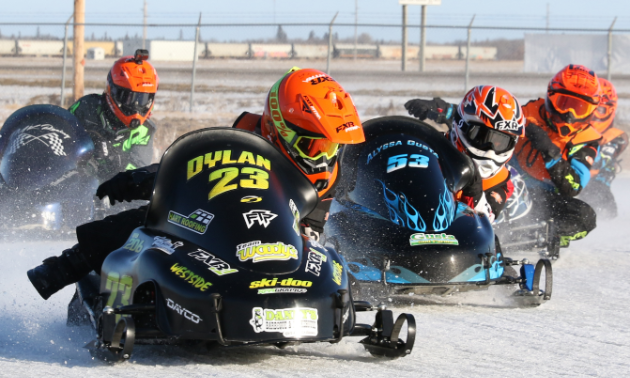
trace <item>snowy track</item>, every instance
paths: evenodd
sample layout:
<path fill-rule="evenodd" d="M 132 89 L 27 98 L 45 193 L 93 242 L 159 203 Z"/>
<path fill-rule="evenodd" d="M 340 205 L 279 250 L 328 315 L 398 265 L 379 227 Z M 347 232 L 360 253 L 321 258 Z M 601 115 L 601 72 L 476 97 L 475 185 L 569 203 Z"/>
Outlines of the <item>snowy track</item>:
<path fill-rule="evenodd" d="M 554 290 L 552 300 L 540 307 L 523 309 L 506 307 L 500 289 L 463 296 L 461 302 L 478 301 L 477 305 L 416 305 L 397 308 L 396 312 L 411 311 L 416 317 L 418 332 L 415 348 L 411 356 L 396 360 L 373 359 L 357 342 L 358 338 L 348 338 L 338 345 L 305 345 L 281 350 L 270 347 L 202 350 L 168 346 L 137 346 L 130 362 L 113 365 L 93 359 L 83 345 L 95 337 L 88 327 L 66 328 L 65 323 L 66 308 L 74 288 L 68 288 L 44 303 L 28 282 L 25 272 L 46 257 L 58 253 L 73 242 L 41 242 L 27 241 L 0 244 L 0 286 L 0 376 L 13 377 L 27 376 L 102 377 L 228 376 L 275 377 L 312 376 L 316 377 L 347 376 L 435 377 L 580 376 L 627 376 L 630 368 L 630 245 L 626 239 L 630 229 L 630 201 L 622 202 L 626 191 L 619 190 L 630 185 L 630 178 L 620 178 L 614 184 L 620 207 L 620 217 L 613 222 L 599 222 L 598 229 L 584 241 L 574 242 L 569 250 L 563 250 L 561 260 L 554 264 Z"/>

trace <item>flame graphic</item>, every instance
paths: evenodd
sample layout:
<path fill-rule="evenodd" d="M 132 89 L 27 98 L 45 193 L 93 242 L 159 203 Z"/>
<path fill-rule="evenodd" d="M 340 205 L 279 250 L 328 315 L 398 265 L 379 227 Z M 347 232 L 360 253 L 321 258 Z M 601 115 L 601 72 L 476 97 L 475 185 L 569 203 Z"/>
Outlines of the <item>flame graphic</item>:
<path fill-rule="evenodd" d="M 443 186 L 445 186 L 443 194 L 439 198 L 439 204 L 436 212 L 434 217 L 433 228 L 434 231 L 442 231 L 447 229 L 450 225 L 453 219 L 454 203 L 453 196 L 446 185 L 446 180 Z"/>
<path fill-rule="evenodd" d="M 404 226 L 412 230 L 421 232 L 426 231 L 426 224 L 416 209 L 407 201 L 407 197 L 402 193 L 398 194 L 388 189 L 382 181 L 376 179 L 383 187 L 383 189 L 385 202 L 389 212 L 390 220 L 397 225 Z"/>

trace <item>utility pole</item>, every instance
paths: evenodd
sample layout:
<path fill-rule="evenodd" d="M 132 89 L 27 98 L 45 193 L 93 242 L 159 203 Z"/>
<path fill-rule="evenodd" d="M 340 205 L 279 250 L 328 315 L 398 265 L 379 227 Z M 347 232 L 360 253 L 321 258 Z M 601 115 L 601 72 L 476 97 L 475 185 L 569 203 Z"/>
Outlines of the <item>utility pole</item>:
<path fill-rule="evenodd" d="M 466 53 L 465 74 L 465 78 L 464 93 L 466 93 L 469 89 L 469 69 L 470 55 L 471 33 L 471 29 L 475 18 L 474 14 L 467 29 L 467 46 Z"/>
<path fill-rule="evenodd" d="M 66 68 L 67 46 L 67 40 L 68 28 L 69 24 L 73 17 L 72 14 L 68 19 L 65 25 L 63 55 L 62 72 L 61 85 L 60 106 L 65 108 L 65 80 Z"/>
<path fill-rule="evenodd" d="M 200 27 L 201 23 L 202 13 L 200 12 L 198 24 L 196 28 L 195 39 L 194 51 L 193 62 L 191 82 L 190 103 L 189 107 L 189 111 L 191 114 L 193 110 L 194 94 L 195 85 L 196 69 L 196 63 L 198 59 L 198 52 L 197 50 L 199 42 Z"/>
<path fill-rule="evenodd" d="M 607 80 L 609 81 L 611 80 L 612 64 L 612 60 L 613 38 L 613 33 L 612 35 L 613 30 L 617 17 L 615 17 L 609 29 L 608 36 L 608 41 L 607 62 Z"/>
<path fill-rule="evenodd" d="M 407 38 L 407 5 L 403 3 L 402 8 L 402 53 L 401 57 L 402 63 L 402 68 L 401 66 L 402 71 L 406 71 L 407 55 L 407 47 L 408 43 Z"/>
<path fill-rule="evenodd" d="M 358 22 L 358 0 L 355 0 L 355 19 L 354 38 L 354 58 L 355 62 L 357 58 L 357 54 L 358 32 L 357 28 Z"/>
<path fill-rule="evenodd" d="M 327 62 L 326 67 L 326 74 L 330 75 L 330 63 L 333 51 L 333 33 L 332 35 L 333 25 L 335 20 L 339 12 L 337 12 L 331 21 L 329 25 L 328 42 Z"/>
<path fill-rule="evenodd" d="M 85 63 L 84 56 L 85 8 L 85 0 L 74 0 L 74 42 L 73 46 L 74 54 L 73 58 L 74 74 L 73 96 L 75 101 L 84 96 L 84 65 Z"/>
<path fill-rule="evenodd" d="M 420 36 L 419 59 L 419 71 L 424 73 L 425 67 L 425 59 L 426 37 L 426 31 L 425 27 L 426 23 L 426 5 L 421 5 L 421 19 Z"/>
<path fill-rule="evenodd" d="M 549 3 L 547 3 L 546 8 L 546 33 L 549 33 L 550 19 L 550 7 Z"/>
<path fill-rule="evenodd" d="M 148 1 L 144 0 L 143 15 L 143 34 L 142 45 L 142 49 L 146 49 L 147 29 L 147 17 L 148 11 L 147 2 Z"/>

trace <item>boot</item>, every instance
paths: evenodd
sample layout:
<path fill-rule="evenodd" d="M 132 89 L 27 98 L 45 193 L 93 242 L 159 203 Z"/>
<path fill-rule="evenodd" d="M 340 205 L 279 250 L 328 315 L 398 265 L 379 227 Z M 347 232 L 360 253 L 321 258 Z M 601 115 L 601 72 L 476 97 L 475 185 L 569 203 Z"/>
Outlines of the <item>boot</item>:
<path fill-rule="evenodd" d="M 79 250 L 79 245 L 77 244 L 71 248 L 64 250 L 59 257 L 55 256 L 45 259 L 42 265 L 36 267 L 28 271 L 27 274 L 29 279 L 42 298 L 46 300 L 52 295 L 66 286 L 77 282 L 84 276 L 89 273 L 92 269 L 87 260 Z"/>

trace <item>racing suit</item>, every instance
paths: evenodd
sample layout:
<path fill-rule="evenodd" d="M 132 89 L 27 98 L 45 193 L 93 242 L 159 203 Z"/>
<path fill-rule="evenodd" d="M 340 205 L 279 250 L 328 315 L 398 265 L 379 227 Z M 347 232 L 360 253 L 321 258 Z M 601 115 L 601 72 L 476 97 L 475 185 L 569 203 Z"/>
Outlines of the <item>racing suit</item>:
<path fill-rule="evenodd" d="M 518 140 L 514 154 L 514 167 L 522 173 L 534 203 L 533 216 L 545 219 L 553 218 L 560 238 L 560 246 L 568 246 L 569 241 L 583 238 L 596 227 L 596 214 L 588 204 L 575 198 L 588 183 L 590 179 L 590 170 L 597 155 L 600 135 L 596 130 L 588 126 L 576 135 L 565 137 L 560 136 L 548 122 L 544 106 L 544 99 L 538 99 L 527 103 L 522 109 L 527 119 L 526 136 Z"/>
<path fill-rule="evenodd" d="M 129 236 L 134 229 L 143 225 L 147 210 L 147 206 L 143 206 L 136 209 L 129 210 L 107 217 L 102 220 L 91 222 L 77 227 L 76 232 L 80 251 L 85 256 L 93 270 L 100 272 L 101 265 L 109 253 L 123 246 Z M 318 238 L 328 217 L 328 212 L 334 195 L 337 181 L 335 176 L 334 181 L 328 185 L 323 196 L 321 192 L 316 208 L 302 220 L 302 231 L 308 236 Z M 146 200 L 150 199 L 154 181 L 159 164 L 153 165 L 141 168 L 128 173 L 133 183 L 134 190 L 124 194 L 125 200 L 142 199 Z M 249 113 L 243 113 L 234 123 L 234 127 L 260 134 L 260 122 L 261 116 Z"/>
<path fill-rule="evenodd" d="M 600 144 L 600 151 L 591 169 L 591 183 L 580 193 L 580 198 L 591 205 L 596 211 L 598 215 L 607 218 L 613 218 L 617 216 L 617 205 L 611 189 L 611 184 L 615 177 L 619 167 L 620 155 L 628 145 L 628 136 L 623 130 L 611 127 L 603 132 Z"/>
<path fill-rule="evenodd" d="M 105 95 L 91 94 L 81 98 L 70 107 L 69 111 L 77 117 L 94 142 L 95 148 L 95 156 L 92 162 L 100 182 L 104 182 L 119 172 L 146 166 L 151 163 L 153 152 L 153 135 L 156 129 L 155 123 L 148 119 L 144 124 L 132 129 L 123 124 L 111 111 L 105 100 Z"/>

